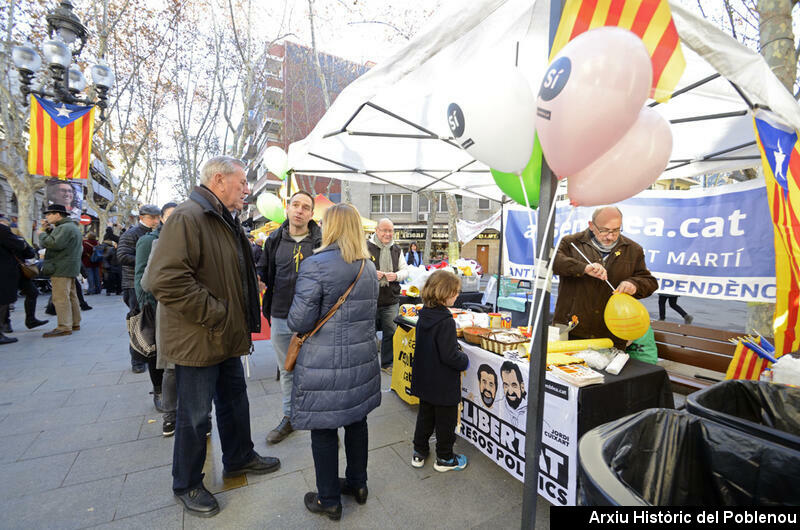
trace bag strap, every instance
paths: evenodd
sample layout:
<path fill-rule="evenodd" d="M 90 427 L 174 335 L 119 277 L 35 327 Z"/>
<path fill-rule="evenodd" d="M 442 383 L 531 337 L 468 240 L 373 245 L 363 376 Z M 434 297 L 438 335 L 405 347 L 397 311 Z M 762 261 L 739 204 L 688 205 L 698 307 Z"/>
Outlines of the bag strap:
<path fill-rule="evenodd" d="M 359 271 L 354 281 L 353 282 L 335 304 L 328 312 L 317 324 L 315 328 L 310 332 L 301 337 L 301 340 L 304 341 L 315 334 L 337 311 L 345 301 L 362 274 L 366 260 L 362 259 L 361 266 Z"/>

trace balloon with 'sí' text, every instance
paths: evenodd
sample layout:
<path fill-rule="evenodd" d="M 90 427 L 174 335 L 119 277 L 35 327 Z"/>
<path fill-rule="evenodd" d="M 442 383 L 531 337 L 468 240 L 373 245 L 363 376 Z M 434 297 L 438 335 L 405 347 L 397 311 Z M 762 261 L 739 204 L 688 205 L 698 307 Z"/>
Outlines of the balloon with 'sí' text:
<path fill-rule="evenodd" d="M 527 79 L 515 67 L 488 67 L 461 78 L 448 96 L 449 103 L 446 110 L 447 123 L 457 143 L 476 159 L 500 172 L 517 174 L 525 168 L 531 156 L 534 143 L 534 124 L 535 100 Z"/>
<path fill-rule="evenodd" d="M 600 27 L 581 34 L 568 43 L 556 56 L 546 70 L 538 95 L 535 126 L 547 163 L 559 178 L 570 177 L 587 166 L 614 145 L 632 126 L 648 96 L 652 77 L 652 68 L 648 51 L 639 37 L 627 30 L 617 27 Z"/>

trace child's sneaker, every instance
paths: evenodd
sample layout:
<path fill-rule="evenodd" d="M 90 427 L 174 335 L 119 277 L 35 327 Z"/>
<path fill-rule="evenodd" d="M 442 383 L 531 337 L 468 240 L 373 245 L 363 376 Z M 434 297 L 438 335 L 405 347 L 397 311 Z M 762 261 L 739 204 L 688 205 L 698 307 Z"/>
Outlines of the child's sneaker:
<path fill-rule="evenodd" d="M 411 461 L 411 465 L 416 468 L 420 468 L 424 466 L 426 458 L 425 456 L 421 454 L 414 450 Z"/>
<path fill-rule="evenodd" d="M 435 470 L 440 472 L 444 472 L 452 470 L 460 470 L 464 469 L 467 465 L 467 459 L 465 455 L 459 454 L 454 454 L 454 457 L 447 461 L 437 458 L 433 466 Z"/>

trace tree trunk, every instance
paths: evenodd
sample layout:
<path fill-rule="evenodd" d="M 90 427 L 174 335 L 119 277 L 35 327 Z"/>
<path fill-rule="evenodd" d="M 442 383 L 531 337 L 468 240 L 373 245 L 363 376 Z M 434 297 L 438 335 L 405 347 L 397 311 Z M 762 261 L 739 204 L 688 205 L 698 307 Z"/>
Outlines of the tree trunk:
<path fill-rule="evenodd" d="M 102 210 L 98 212 L 98 240 L 102 242 L 105 231 L 108 224 L 109 214 L 106 210 Z"/>
<path fill-rule="evenodd" d="M 460 258 L 460 252 L 457 231 L 458 208 L 456 199 L 454 194 L 450 193 L 446 193 L 446 198 L 448 210 L 448 261 L 451 265 Z"/>
<path fill-rule="evenodd" d="M 18 227 L 23 237 L 31 243 L 39 243 L 33 236 L 32 229 L 32 224 L 34 212 L 34 192 L 30 186 L 14 186 L 13 182 L 11 179 L 9 183 L 17 198 L 18 218 Z"/>
<path fill-rule="evenodd" d="M 428 191 L 421 194 L 428 199 L 429 211 L 426 230 L 426 234 L 423 253 L 423 263 L 430 263 L 432 258 L 432 234 L 436 216 L 436 210 L 435 193 Z"/>
<path fill-rule="evenodd" d="M 311 36 L 311 46 L 313 57 L 315 71 L 320 82 L 322 89 L 323 100 L 326 111 L 331 105 L 326 77 L 320 63 L 316 45 L 315 34 L 313 0 L 308 0 L 309 14 L 309 20 Z M 343 203 L 352 204 L 352 194 L 349 180 L 342 180 Z"/>
<path fill-rule="evenodd" d="M 796 0 L 758 0 L 757 9 L 759 16 L 759 28 L 761 48 L 761 53 L 773 72 L 787 89 L 792 94 L 796 78 L 797 62 L 791 16 L 792 8 Z"/>
<path fill-rule="evenodd" d="M 759 14 L 759 30 L 762 55 L 771 69 L 790 93 L 794 93 L 793 89 L 797 73 L 797 56 L 794 46 L 794 39 L 791 14 L 793 5 L 797 0 L 757 0 L 757 10 Z M 748 304 L 747 321 L 747 331 L 754 330 L 765 336 L 774 336 L 773 324 L 774 320 L 775 304 L 752 302 Z"/>

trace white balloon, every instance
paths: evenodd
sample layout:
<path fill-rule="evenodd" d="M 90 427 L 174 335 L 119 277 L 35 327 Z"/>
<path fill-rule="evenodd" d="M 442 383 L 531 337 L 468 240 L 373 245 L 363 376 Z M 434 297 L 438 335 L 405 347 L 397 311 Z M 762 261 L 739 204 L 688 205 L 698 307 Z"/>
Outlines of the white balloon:
<path fill-rule="evenodd" d="M 281 177 L 289 169 L 288 164 L 288 157 L 285 151 L 278 146 L 271 146 L 266 149 L 262 160 L 267 169 L 276 176 Z"/>
<path fill-rule="evenodd" d="M 462 79 L 457 87 L 447 99 L 448 103 L 446 111 L 448 124 L 457 142 L 474 158 L 499 171 L 516 173 L 524 169 L 530 159 L 534 143 L 535 97 L 526 78 L 515 67 L 484 69 Z"/>
<path fill-rule="evenodd" d="M 649 107 L 643 107 L 633 125 L 623 137 L 605 153 L 585 168 L 567 179 L 568 195 L 573 205 L 592 206 L 615 203 L 631 197 L 650 186 L 664 172 L 672 150 L 672 136 L 669 123 L 657 112 Z"/>

